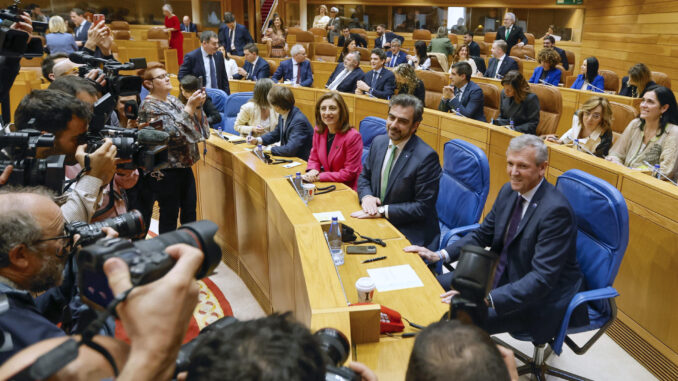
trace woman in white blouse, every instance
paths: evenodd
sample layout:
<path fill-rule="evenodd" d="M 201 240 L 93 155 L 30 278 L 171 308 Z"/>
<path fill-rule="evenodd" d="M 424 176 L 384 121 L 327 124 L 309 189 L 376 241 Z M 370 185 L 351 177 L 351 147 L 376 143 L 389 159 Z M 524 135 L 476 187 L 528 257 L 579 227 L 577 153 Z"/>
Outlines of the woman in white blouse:
<path fill-rule="evenodd" d="M 475 62 L 469 55 L 469 48 L 467 44 L 462 44 L 457 50 L 454 55 L 452 64 L 459 62 L 467 62 L 471 66 L 472 70 L 472 76 L 478 76 L 480 75 L 478 71 L 477 66 Z M 450 72 L 451 74 L 452 65 L 450 65 Z"/>
<path fill-rule="evenodd" d="M 253 97 L 243 106 L 238 114 L 233 128 L 243 136 L 251 135 L 257 137 L 274 130 L 278 123 L 278 115 L 268 101 L 267 97 L 270 90 L 274 85 L 273 81 L 267 78 L 257 80 L 254 88 Z"/>
<path fill-rule="evenodd" d="M 321 5 L 319 9 L 319 15 L 315 16 L 313 23 L 313 28 L 318 28 L 325 29 L 331 18 L 327 15 L 328 11 L 327 7 L 325 5 Z"/>
<path fill-rule="evenodd" d="M 228 55 L 223 46 L 221 46 L 220 48 L 219 46 L 219 51 L 223 54 L 225 63 L 225 69 L 229 80 L 233 80 L 233 75 L 237 73 L 238 69 L 237 62 Z"/>

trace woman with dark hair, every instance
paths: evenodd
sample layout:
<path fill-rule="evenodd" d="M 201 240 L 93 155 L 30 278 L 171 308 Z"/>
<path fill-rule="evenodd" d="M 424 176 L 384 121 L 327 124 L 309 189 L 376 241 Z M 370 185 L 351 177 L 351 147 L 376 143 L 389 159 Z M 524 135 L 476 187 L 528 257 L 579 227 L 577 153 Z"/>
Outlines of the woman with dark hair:
<path fill-rule="evenodd" d="M 396 79 L 396 94 L 408 94 L 413 95 L 419 99 L 425 105 L 425 87 L 423 81 L 417 77 L 414 69 L 411 65 L 403 63 L 397 66 L 393 72 Z"/>
<path fill-rule="evenodd" d="M 265 35 L 262 39 L 262 42 L 267 44 L 270 43 L 271 47 L 271 57 L 276 58 L 286 57 L 285 48 L 287 44 L 286 42 L 287 30 L 281 17 L 276 12 L 273 16 Z"/>
<path fill-rule="evenodd" d="M 516 70 L 513 70 L 508 72 L 501 82 L 504 88 L 501 93 L 500 117 L 494 120 L 492 124 L 508 127 L 516 131 L 531 134 L 536 134 L 536 129 L 539 122 L 540 103 L 538 98 L 535 94 L 530 92 L 530 87 L 520 72 Z"/>
<path fill-rule="evenodd" d="M 186 104 L 189 98 L 197 91 L 201 88 L 200 79 L 192 75 L 185 75 L 180 81 L 180 91 L 178 99 L 184 104 Z M 212 102 L 210 97 L 207 95 L 204 103 L 202 107 L 207 117 L 207 121 L 212 128 L 222 120 L 221 115 Z"/>
<path fill-rule="evenodd" d="M 343 62 L 344 59 L 348 53 L 350 53 L 354 52 L 358 50 L 356 41 L 353 37 L 349 37 L 349 38 L 345 40 L 343 48 L 341 53 L 337 61 L 338 62 Z"/>
<path fill-rule="evenodd" d="M 631 121 L 610 151 L 606 159 L 630 168 L 645 170 L 652 170 L 655 165 L 659 163 L 659 172 L 672 179 L 675 174 L 678 155 L 678 107 L 673 91 L 662 86 L 655 86 L 646 89 L 640 107 L 640 117 Z"/>
<path fill-rule="evenodd" d="M 538 61 L 541 65 L 536 67 L 528 83 L 533 83 L 537 84 L 541 83 L 556 86 L 560 83 L 562 73 L 560 69 L 556 68 L 556 65 L 561 61 L 560 55 L 553 49 L 542 49 L 537 57 Z"/>
<path fill-rule="evenodd" d="M 254 87 L 253 96 L 246 104 L 242 106 L 238 114 L 233 128 L 243 136 L 251 135 L 257 137 L 274 130 L 277 125 L 279 115 L 273 108 L 268 99 L 269 92 L 275 83 L 269 78 L 264 78 L 257 80 Z"/>
<path fill-rule="evenodd" d="M 478 71 L 477 66 L 473 58 L 470 57 L 469 48 L 468 44 L 462 44 L 457 50 L 454 55 L 448 72 L 451 73 L 452 67 L 455 63 L 462 62 L 466 62 L 471 66 L 472 70 L 472 76 L 480 76 Z"/>
<path fill-rule="evenodd" d="M 595 92 L 604 92 L 604 77 L 598 73 L 599 63 L 595 57 L 589 57 L 581 63 L 581 74 L 579 74 L 571 87 L 572 89 L 589 90 Z"/>
<path fill-rule="evenodd" d="M 407 55 L 408 64 L 412 65 L 417 70 L 429 70 L 431 65 L 431 61 L 428 56 L 426 43 L 423 41 L 417 41 L 414 46 L 416 55 Z"/>
<path fill-rule="evenodd" d="M 656 83 L 652 81 L 651 71 L 644 63 L 638 63 L 630 68 L 628 72 L 628 76 L 623 77 L 621 89 L 618 95 L 636 98 L 642 98 L 649 87 L 656 86 Z"/>
<path fill-rule="evenodd" d="M 360 133 L 350 126 L 348 108 L 340 94 L 336 92 L 327 92 L 321 96 L 316 103 L 315 116 L 317 123 L 313 137 L 313 142 L 306 173 L 301 177 L 308 182 L 341 182 L 356 190 L 358 178 L 362 169 L 362 151 L 363 145 Z"/>

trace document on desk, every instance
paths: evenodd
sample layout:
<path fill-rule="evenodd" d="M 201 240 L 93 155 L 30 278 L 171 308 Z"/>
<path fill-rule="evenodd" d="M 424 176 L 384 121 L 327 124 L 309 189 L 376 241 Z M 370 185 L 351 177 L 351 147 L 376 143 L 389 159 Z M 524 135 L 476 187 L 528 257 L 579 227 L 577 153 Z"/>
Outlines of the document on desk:
<path fill-rule="evenodd" d="M 423 283 L 409 264 L 403 265 L 370 269 L 367 270 L 370 277 L 376 284 L 377 291 L 381 292 L 398 290 L 410 288 L 423 287 Z"/>
<path fill-rule="evenodd" d="M 327 212 L 313 213 L 314 217 L 319 221 L 317 222 L 331 222 L 332 218 L 333 217 L 337 217 L 338 221 L 345 221 L 345 219 L 341 211 L 329 211 L 331 212 Z"/>

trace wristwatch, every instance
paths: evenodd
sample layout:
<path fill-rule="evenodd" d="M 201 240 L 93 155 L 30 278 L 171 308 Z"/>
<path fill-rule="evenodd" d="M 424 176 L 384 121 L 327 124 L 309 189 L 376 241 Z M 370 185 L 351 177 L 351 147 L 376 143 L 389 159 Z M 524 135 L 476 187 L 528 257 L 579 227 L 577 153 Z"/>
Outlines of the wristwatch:
<path fill-rule="evenodd" d="M 384 216 L 385 216 L 385 207 L 383 206 L 379 206 L 378 209 L 378 213 Z"/>

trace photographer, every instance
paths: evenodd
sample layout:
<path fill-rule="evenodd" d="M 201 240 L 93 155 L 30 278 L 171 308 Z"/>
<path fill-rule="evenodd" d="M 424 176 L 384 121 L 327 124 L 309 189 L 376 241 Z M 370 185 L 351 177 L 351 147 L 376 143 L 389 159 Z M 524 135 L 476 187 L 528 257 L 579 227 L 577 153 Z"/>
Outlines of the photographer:
<path fill-rule="evenodd" d="M 3 123 L 9 122 L 11 113 L 9 93 L 10 95 L 10 90 L 20 70 L 20 63 L 21 57 L 14 57 L 0 56 L 0 98 L 2 119 Z M 14 29 L 24 31 L 30 35 L 33 30 L 30 17 L 27 13 L 22 13 L 21 17 L 25 22 L 12 23 L 9 21 L 2 21 L 0 25 L 4 26 L 9 25 L 10 29 Z"/>
<path fill-rule="evenodd" d="M 66 193 L 66 201 L 61 207 L 66 222 L 79 221 L 90 221 L 95 211 L 97 202 L 101 195 L 101 187 L 111 181 L 116 169 L 116 147 L 108 140 L 99 149 L 88 155 L 85 151 L 86 145 L 80 143 L 82 138 L 87 131 L 87 127 L 92 115 L 92 107 L 70 95 L 60 91 L 49 90 L 35 90 L 22 99 L 15 113 L 15 123 L 18 130 L 33 128 L 44 132 L 53 133 L 55 137 L 54 148 L 39 148 L 36 155 L 40 158 L 61 154 L 66 155 L 66 164 L 71 165 L 78 164 L 83 168 L 88 168 L 71 186 L 70 192 Z"/>

